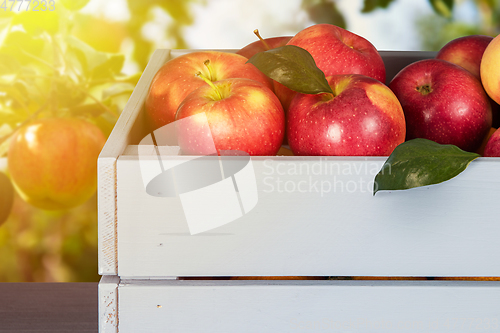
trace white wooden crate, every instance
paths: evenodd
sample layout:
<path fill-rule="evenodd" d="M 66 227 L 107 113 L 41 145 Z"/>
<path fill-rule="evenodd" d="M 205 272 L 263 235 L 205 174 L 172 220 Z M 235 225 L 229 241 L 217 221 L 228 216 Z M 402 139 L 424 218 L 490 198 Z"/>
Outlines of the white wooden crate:
<path fill-rule="evenodd" d="M 231 276 L 371 276 L 500 277 L 500 230 L 498 201 L 500 197 L 500 158 L 478 158 L 462 175 L 442 184 L 404 191 L 371 193 L 370 183 L 384 162 L 385 157 L 251 157 L 258 197 L 255 207 L 240 218 L 213 230 L 191 236 L 180 198 L 154 198 L 146 193 L 140 167 L 158 168 L 159 162 L 154 147 L 142 147 L 140 158 L 138 144 L 149 134 L 145 124 L 143 106 L 150 82 L 158 69 L 169 59 L 192 51 L 186 50 L 157 50 L 154 54 L 98 159 L 99 271 L 106 283 L 101 282 L 101 330 L 120 327 L 120 332 L 138 332 L 141 324 L 158 329 L 162 325 L 179 328 L 167 331 L 199 332 L 198 327 L 217 332 L 294 331 L 282 325 L 293 319 L 314 321 L 329 315 L 347 320 L 358 314 L 369 320 L 389 318 L 397 326 L 397 318 L 428 322 L 434 309 L 440 318 L 498 318 L 500 311 L 493 301 L 500 294 L 500 281 L 434 282 L 430 281 L 372 282 L 360 283 L 344 281 L 257 282 L 253 281 L 166 281 L 172 277 Z M 433 57 L 434 52 L 382 52 L 389 80 L 404 66 L 416 60 Z M 224 324 L 212 316 L 219 305 L 230 300 L 235 304 L 232 314 L 241 320 L 256 319 L 255 324 L 243 328 L 234 322 Z M 167 308 L 182 301 L 185 316 L 176 321 L 149 307 L 156 302 L 155 293 Z M 178 149 L 159 147 L 164 165 L 186 162 L 194 157 L 176 155 Z M 415 306 L 401 307 L 397 297 L 399 293 L 410 302 L 417 302 Z M 186 309 L 205 318 L 199 322 L 190 318 Z M 350 304 L 347 312 L 335 307 L 343 303 Z M 351 331 L 369 332 L 377 329 L 366 327 Z M 113 303 L 103 304 L 104 295 Z M 243 305 L 245 298 L 251 304 L 248 308 Z M 473 331 L 472 324 L 463 331 Z M 380 304 L 382 295 L 389 298 Z M 418 315 L 410 316 L 416 308 Z"/>
<path fill-rule="evenodd" d="M 255 157 L 251 159 L 258 191 L 257 206 L 247 214 L 231 223 L 198 235 L 190 235 L 180 198 L 156 198 L 146 193 L 141 175 L 141 165 L 159 166 L 153 147 L 148 157 L 143 155 L 139 161 L 137 145 L 148 133 L 144 122 L 143 105 L 152 77 L 166 60 L 189 51 L 158 50 L 152 58 L 99 158 L 99 272 L 103 275 L 117 275 L 128 278 L 155 278 L 173 276 L 298 275 L 354 276 L 500 276 L 500 225 L 498 221 L 500 190 L 500 160 L 496 158 L 478 158 L 458 177 L 443 184 L 403 191 L 371 193 L 371 184 L 386 157 Z M 432 57 L 432 52 L 382 52 L 388 71 L 388 80 L 404 65 L 421 58 Z M 193 157 L 176 155 L 176 149 L 162 153 L 163 161 L 181 163 Z"/>

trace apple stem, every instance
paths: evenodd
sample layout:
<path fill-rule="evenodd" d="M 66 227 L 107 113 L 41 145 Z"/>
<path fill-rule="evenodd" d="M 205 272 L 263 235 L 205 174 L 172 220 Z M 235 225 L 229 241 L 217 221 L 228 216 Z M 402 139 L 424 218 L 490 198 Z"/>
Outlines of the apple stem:
<path fill-rule="evenodd" d="M 261 40 L 264 45 L 266 49 L 266 50 L 270 50 L 270 48 L 266 41 L 260 36 L 258 29 L 256 29 L 253 31 L 256 36 Z"/>
<path fill-rule="evenodd" d="M 204 61 L 204 65 L 207 67 L 209 74 L 210 77 L 209 78 L 210 81 L 216 81 L 214 77 L 212 69 L 210 65 L 210 60 L 208 59 Z"/>
<path fill-rule="evenodd" d="M 424 84 L 426 85 L 419 86 L 415 89 L 423 95 L 426 95 L 432 92 L 433 91 L 430 85 L 428 84 Z"/>
<path fill-rule="evenodd" d="M 195 75 L 202 79 L 214 89 L 220 101 L 221 100 L 223 99 L 223 98 L 221 93 L 217 86 L 209 79 L 200 72 L 199 72 Z"/>

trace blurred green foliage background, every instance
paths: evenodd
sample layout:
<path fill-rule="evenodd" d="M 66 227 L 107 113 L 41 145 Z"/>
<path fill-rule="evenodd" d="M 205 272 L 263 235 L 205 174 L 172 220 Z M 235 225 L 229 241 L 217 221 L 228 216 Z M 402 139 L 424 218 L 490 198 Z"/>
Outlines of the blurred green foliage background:
<path fill-rule="evenodd" d="M 186 40 L 185 29 L 195 23 L 211 0 L 123 0 L 120 6 L 126 6 L 130 16 L 127 20 L 112 20 L 102 15 L 85 13 L 89 0 L 53 0 L 54 9 L 37 12 L 26 10 L 27 1 L 0 1 L 0 171 L 8 175 L 6 156 L 10 138 L 17 128 L 32 119 L 62 115 L 87 119 L 97 124 L 108 136 L 154 50 L 159 47 L 180 48 L 194 48 Z M 97 196 L 81 206 L 61 211 L 44 211 L 30 206 L 14 193 L 14 203 L 8 219 L 0 227 L 0 282 L 39 281 L 98 281 L 97 266 Z M 499 33 L 500 11 L 500 0 L 426 0 L 426 4 L 431 9 L 424 15 L 416 15 L 412 20 L 420 39 L 421 50 L 437 50 L 450 40 L 464 35 L 481 34 L 495 36 Z M 299 30 L 315 23 L 331 23 L 349 29 L 349 18 L 340 5 L 351 0 L 296 0 L 297 11 L 305 14 L 306 20 L 291 26 Z M 374 12 L 389 10 L 394 4 L 405 0 L 361 0 L 358 11 L 366 15 Z M 146 27 L 159 16 L 169 18 L 162 35 L 167 39 L 162 41 L 147 33 Z M 475 13 L 467 21 L 457 16 L 457 8 L 461 6 L 469 6 Z M 0 188 L 0 200 L 6 200 L 7 191 Z M 21 4 L 23 10 L 12 10 Z M 235 50 L 245 45 L 234 45 Z M 217 20 L 225 19 L 223 14 Z"/>

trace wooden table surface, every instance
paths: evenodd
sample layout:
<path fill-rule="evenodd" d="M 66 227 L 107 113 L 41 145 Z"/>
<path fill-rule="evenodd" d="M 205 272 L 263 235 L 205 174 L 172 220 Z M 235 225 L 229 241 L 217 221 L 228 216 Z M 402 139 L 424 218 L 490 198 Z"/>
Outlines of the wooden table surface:
<path fill-rule="evenodd" d="M 0 333 L 12 332 L 47 333 L 73 332 L 77 333 L 90 332 L 98 332 L 98 283 L 0 283 Z"/>

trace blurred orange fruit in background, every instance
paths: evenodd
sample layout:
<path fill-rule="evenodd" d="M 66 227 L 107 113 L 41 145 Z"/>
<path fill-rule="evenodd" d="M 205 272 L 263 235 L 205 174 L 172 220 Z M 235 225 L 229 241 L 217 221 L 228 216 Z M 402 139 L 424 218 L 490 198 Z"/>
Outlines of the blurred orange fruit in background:
<path fill-rule="evenodd" d="M 95 193 L 97 186 L 97 158 L 106 140 L 101 130 L 94 124 L 78 118 L 47 118 L 34 121 L 20 128 L 13 136 L 10 145 L 8 155 L 8 165 L 15 188 L 22 198 L 27 202 L 38 208 L 51 210 L 56 209 L 65 209 L 75 207 L 85 202 Z"/>

